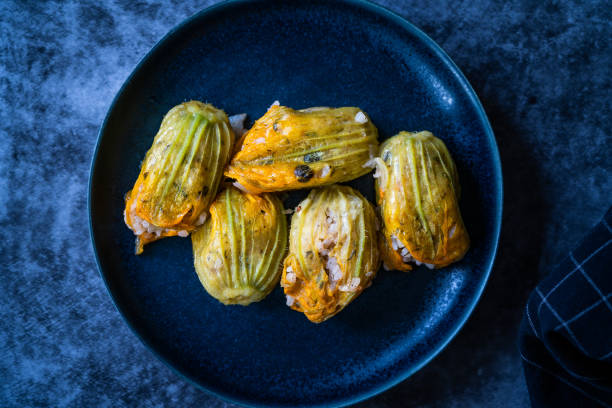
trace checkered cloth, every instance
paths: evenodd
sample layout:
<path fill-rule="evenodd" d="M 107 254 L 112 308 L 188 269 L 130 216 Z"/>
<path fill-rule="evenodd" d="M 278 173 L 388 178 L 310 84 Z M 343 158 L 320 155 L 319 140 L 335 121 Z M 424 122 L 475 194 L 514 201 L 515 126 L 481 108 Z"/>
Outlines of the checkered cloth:
<path fill-rule="evenodd" d="M 604 217 L 589 233 L 582 243 L 567 256 L 533 291 L 526 306 L 519 337 L 520 351 L 531 401 L 533 407 L 612 407 L 612 207 Z"/>

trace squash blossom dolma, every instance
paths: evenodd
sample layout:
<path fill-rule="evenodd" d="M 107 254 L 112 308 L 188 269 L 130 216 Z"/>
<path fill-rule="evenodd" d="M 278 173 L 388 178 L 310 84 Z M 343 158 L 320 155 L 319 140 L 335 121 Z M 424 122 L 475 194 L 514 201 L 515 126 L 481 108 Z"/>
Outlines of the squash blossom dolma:
<path fill-rule="evenodd" d="M 280 265 L 286 251 L 287 225 L 282 204 L 274 194 L 253 195 L 241 191 L 234 187 L 230 186 L 219 194 L 210 207 L 210 216 L 201 228 L 192 234 L 192 241 L 195 269 L 200 280 L 207 292 L 222 303 L 246 305 L 261 300 L 278 284 L 281 271 Z"/>
<path fill-rule="evenodd" d="M 142 253 L 144 245 L 164 237 L 177 236 L 185 237 L 205 220 L 208 208 L 216 193 L 221 179 L 223 170 L 229 160 L 234 143 L 234 136 L 225 113 L 213 106 L 196 101 L 190 101 L 172 108 L 164 117 L 159 130 L 141 165 L 140 173 L 132 190 L 126 193 L 125 222 L 136 236 L 136 254 Z"/>
<path fill-rule="evenodd" d="M 459 206 L 460 188 L 456 166 L 444 143 L 428 131 L 413 133 L 403 131 L 381 144 L 380 158 L 374 159 L 377 169 L 374 175 L 377 199 L 383 223 L 381 243 L 381 256 L 386 267 L 403 271 L 411 270 L 411 263 L 424 264 L 430 268 L 440 268 L 462 259 L 469 247 L 470 240 L 461 216 Z"/>
<path fill-rule="evenodd" d="M 227 177 L 235 179 L 238 187 L 252 193 L 310 188 L 351 180 L 368 173 L 371 169 L 362 166 L 378 153 L 378 131 L 366 114 L 357 107 L 330 108 L 320 107 L 296 110 L 284 106 L 272 105 L 263 117 L 257 120 L 249 131 L 245 133 L 238 145 L 238 149 L 225 173 Z"/>
<path fill-rule="evenodd" d="M 373 206 L 358 192 L 347 186 L 333 185 L 326 187 L 312 190 L 306 199 L 299 204 L 291 220 L 289 255 L 285 258 L 281 284 L 286 295 L 287 305 L 296 311 L 303 312 L 310 321 L 317 323 L 323 322 L 339 312 L 371 284 L 380 266 L 377 236 L 378 221 Z"/>

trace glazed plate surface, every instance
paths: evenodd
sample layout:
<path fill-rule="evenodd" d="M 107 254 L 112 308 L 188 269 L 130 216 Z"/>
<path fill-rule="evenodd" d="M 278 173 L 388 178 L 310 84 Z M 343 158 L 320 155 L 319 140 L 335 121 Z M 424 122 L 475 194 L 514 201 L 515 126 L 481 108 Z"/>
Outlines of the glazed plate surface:
<path fill-rule="evenodd" d="M 405 379 L 433 358 L 452 338 L 470 314 L 485 285 L 494 260 L 501 222 L 502 184 L 500 163 L 495 140 L 481 105 L 463 75 L 437 45 L 408 22 L 375 5 L 359 1 L 246 1 L 228 1 L 192 16 L 163 38 L 135 69 L 117 95 L 102 126 L 92 164 L 89 197 L 91 235 L 100 271 L 118 308 L 140 339 L 160 358 L 197 385 L 228 400 L 254 406 L 330 406 L 350 404 L 373 395 Z M 295 109 L 316 106 L 357 106 L 367 112 L 379 130 L 381 141 L 402 130 L 429 130 L 445 141 L 457 164 L 462 188 L 461 208 L 473 245 L 463 261 L 437 272 L 420 267 L 409 273 L 380 271 L 372 286 L 334 318 L 317 326 L 286 306 L 280 286 L 263 301 L 247 307 L 222 305 L 206 293 L 195 274 L 190 239 L 168 238 L 146 246 L 143 256 L 134 256 L 134 237 L 123 222 L 124 194 L 130 189 L 139 172 L 139 166 L 165 114 L 174 105 L 193 99 L 209 102 L 231 114 L 246 112 L 251 122 L 261 116 L 275 99 Z M 369 200 L 374 199 L 371 173 L 348 184 L 358 188 Z M 294 207 L 308 192 L 292 192 L 284 203 Z"/>

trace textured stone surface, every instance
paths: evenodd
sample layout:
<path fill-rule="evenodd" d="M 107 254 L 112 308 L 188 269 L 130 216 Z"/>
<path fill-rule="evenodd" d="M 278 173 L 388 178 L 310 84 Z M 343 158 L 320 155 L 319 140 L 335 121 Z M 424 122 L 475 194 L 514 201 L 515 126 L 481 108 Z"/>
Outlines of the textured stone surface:
<path fill-rule="evenodd" d="M 88 235 L 86 194 L 89 166 L 99 126 L 115 93 L 138 61 L 172 26 L 215 1 L 178 2 L 135 1 L 7 1 L 0 2 L 0 264 L 3 272 L 0 284 L 0 394 L 4 406 L 233 406 L 197 390 L 156 359 L 129 330 L 114 307 L 97 272 Z M 504 167 L 505 187 L 504 225 L 497 263 L 482 299 L 463 330 L 437 358 L 411 378 L 359 407 L 520 407 L 529 405 L 515 340 L 524 302 L 537 281 L 603 214 L 612 201 L 612 139 L 609 135 L 612 85 L 611 10 L 604 1 L 582 2 L 516 1 L 436 2 L 386 0 L 381 2 L 421 28 L 445 49 L 472 83 L 487 112 L 498 141 Z"/>

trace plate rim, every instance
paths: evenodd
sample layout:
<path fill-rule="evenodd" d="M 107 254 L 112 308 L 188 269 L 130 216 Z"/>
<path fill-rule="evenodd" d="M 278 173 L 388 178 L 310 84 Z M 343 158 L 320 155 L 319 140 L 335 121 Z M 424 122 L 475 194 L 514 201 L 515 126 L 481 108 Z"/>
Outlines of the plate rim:
<path fill-rule="evenodd" d="M 398 371 L 395 376 L 371 388 L 326 403 L 308 404 L 299 403 L 292 406 L 317 407 L 344 407 L 368 399 L 389 389 L 408 378 L 429 363 L 442 352 L 463 327 L 477 305 L 488 282 L 497 256 L 501 231 L 503 211 L 503 185 L 502 164 L 496 139 L 486 113 L 475 91 L 463 73 L 446 52 L 432 39 L 420 29 L 403 17 L 381 5 L 365 0 L 333 0 L 337 3 L 342 3 L 351 7 L 360 7 L 368 11 L 396 24 L 403 29 L 417 37 L 428 49 L 432 51 L 453 75 L 464 89 L 469 99 L 476 109 L 478 118 L 482 125 L 491 149 L 493 165 L 495 171 L 493 184 L 497 187 L 497 205 L 495 209 L 495 224 L 493 234 L 494 244 L 485 267 L 486 272 L 481 283 L 462 316 L 458 319 L 439 346 L 431 350 L 421 362 L 411 367 Z M 140 334 L 120 307 L 117 299 L 111 290 L 102 268 L 100 261 L 93 229 L 92 205 L 93 177 L 95 173 L 100 144 L 110 116 L 119 100 L 125 92 L 134 77 L 148 61 L 161 45 L 192 22 L 204 17 L 210 13 L 229 6 L 263 2 L 267 0 L 225 0 L 202 9 L 187 17 L 173 27 L 138 61 L 113 98 L 98 132 L 95 146 L 90 164 L 87 194 L 87 204 L 89 235 L 97 268 L 115 308 L 132 332 L 152 354 L 178 376 L 202 391 L 226 401 L 250 407 L 288 406 L 284 404 L 264 404 L 238 395 L 217 390 L 190 377 L 177 368 L 156 350 L 154 345 Z"/>

